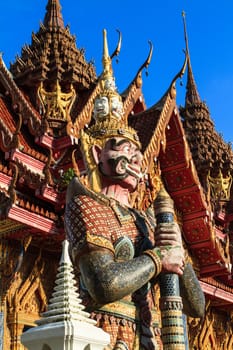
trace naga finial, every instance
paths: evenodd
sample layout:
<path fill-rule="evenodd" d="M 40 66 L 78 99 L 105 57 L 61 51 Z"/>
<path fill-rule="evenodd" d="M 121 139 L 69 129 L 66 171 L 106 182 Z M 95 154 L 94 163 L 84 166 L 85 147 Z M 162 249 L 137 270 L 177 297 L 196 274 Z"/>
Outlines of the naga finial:
<path fill-rule="evenodd" d="M 146 59 L 143 63 L 138 70 L 136 74 L 135 81 L 139 76 L 140 78 L 143 69 L 145 68 L 147 69 L 151 61 L 153 50 L 153 45 L 151 41 L 150 40 L 148 41 L 149 45 L 150 48 L 149 53 Z"/>
<path fill-rule="evenodd" d="M 122 35 L 120 31 L 117 29 L 117 31 L 119 35 L 119 37 L 116 49 L 114 51 L 111 55 L 112 56 L 110 56 L 112 60 L 114 57 L 119 55 L 121 48 L 122 39 Z"/>

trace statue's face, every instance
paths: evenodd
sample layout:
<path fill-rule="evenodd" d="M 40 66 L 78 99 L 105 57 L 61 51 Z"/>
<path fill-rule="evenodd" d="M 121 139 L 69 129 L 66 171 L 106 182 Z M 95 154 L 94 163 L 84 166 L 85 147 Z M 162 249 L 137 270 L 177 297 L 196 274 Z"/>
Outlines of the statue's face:
<path fill-rule="evenodd" d="M 104 87 L 105 89 L 115 91 L 116 89 L 114 77 L 113 79 L 112 77 L 105 80 L 105 85 Z"/>
<path fill-rule="evenodd" d="M 123 105 L 122 103 L 117 96 L 113 96 L 110 101 L 111 103 L 111 111 L 114 116 L 120 119 L 121 119 L 121 118 L 123 114 Z"/>
<path fill-rule="evenodd" d="M 142 155 L 140 151 L 136 145 L 132 142 L 124 138 L 117 137 L 108 140 L 105 145 L 103 149 L 99 153 L 99 162 L 98 164 L 100 173 L 102 174 L 104 178 L 108 180 L 108 183 L 115 183 L 127 188 L 131 191 L 135 189 L 137 185 L 139 179 L 141 179 L 141 171 Z"/>
<path fill-rule="evenodd" d="M 109 114 L 109 105 L 108 98 L 103 96 L 103 97 L 98 98 L 95 100 L 94 107 L 94 117 L 98 116 L 100 118 L 104 117 Z"/>

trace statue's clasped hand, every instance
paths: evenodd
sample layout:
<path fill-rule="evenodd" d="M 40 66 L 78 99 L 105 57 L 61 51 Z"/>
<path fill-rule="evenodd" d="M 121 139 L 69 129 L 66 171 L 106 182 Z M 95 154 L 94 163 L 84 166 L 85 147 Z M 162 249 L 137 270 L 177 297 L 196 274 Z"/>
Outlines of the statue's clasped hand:
<path fill-rule="evenodd" d="M 184 270 L 185 263 L 184 256 L 184 251 L 182 246 L 178 245 L 177 246 L 173 245 L 174 246 L 165 246 L 158 248 L 160 250 L 162 266 L 162 272 L 167 273 L 177 273 L 178 275 L 182 275 Z"/>
<path fill-rule="evenodd" d="M 182 245 L 182 239 L 181 232 L 179 226 L 176 222 L 171 222 L 173 223 L 161 223 L 156 227 L 155 234 L 155 245 L 161 247 L 161 246 L 176 245 Z"/>
<path fill-rule="evenodd" d="M 157 252 L 160 257 L 162 265 L 162 272 L 169 273 L 177 273 L 178 275 L 182 275 L 184 270 L 185 262 L 184 254 L 184 250 L 182 246 L 182 241 L 181 232 L 179 226 L 176 222 L 171 223 L 161 223 L 157 226 L 155 234 L 155 238 L 156 248 L 154 248 Z"/>

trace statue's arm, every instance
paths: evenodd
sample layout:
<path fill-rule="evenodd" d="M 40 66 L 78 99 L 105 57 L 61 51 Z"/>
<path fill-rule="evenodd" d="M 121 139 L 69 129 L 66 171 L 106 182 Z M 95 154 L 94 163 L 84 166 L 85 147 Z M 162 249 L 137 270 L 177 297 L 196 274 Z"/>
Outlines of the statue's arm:
<path fill-rule="evenodd" d="M 114 256 L 111 252 L 104 248 L 99 248 L 82 255 L 79 260 L 79 266 L 83 280 L 88 291 L 92 298 L 97 302 L 103 304 L 117 300 L 118 300 L 131 293 L 137 290 L 159 273 L 161 269 L 161 263 L 156 264 L 155 260 L 146 254 L 143 254 L 128 261 L 119 262 L 114 260 Z"/>
<path fill-rule="evenodd" d="M 200 284 L 191 264 L 190 263 L 186 263 L 183 274 L 180 278 L 180 292 L 182 297 L 183 305 L 183 310 L 185 314 L 192 317 L 197 318 L 203 317 L 205 312 L 205 297 L 200 285 Z"/>

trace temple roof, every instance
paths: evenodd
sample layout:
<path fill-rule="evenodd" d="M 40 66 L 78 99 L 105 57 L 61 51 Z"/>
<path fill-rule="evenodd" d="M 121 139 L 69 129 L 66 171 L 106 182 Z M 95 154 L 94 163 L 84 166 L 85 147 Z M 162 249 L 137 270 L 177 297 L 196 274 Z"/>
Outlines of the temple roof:
<path fill-rule="evenodd" d="M 15 62 L 11 64 L 10 69 L 17 84 L 23 87 L 32 86 L 38 87 L 39 82 L 49 81 L 50 85 L 58 81 L 64 83 L 71 83 L 76 84 L 78 89 L 88 89 L 96 81 L 96 74 L 93 64 L 86 62 L 84 54 L 84 49 L 77 49 L 75 37 L 71 34 L 68 26 L 64 26 L 59 0 L 49 0 L 46 9 L 46 14 L 44 20 L 40 25 L 38 33 L 32 33 L 31 45 L 25 44 L 22 49 L 21 56 L 16 58 Z"/>
<path fill-rule="evenodd" d="M 185 21 L 184 20 L 185 30 L 186 47 L 187 57 L 187 80 L 186 87 L 185 106 L 180 108 L 181 115 L 183 119 L 183 123 L 195 164 L 200 175 L 200 177 L 207 176 L 208 172 L 215 176 L 218 174 L 219 168 L 225 175 L 229 172 L 233 173 L 233 153 L 231 145 L 225 142 L 220 134 L 216 130 L 208 108 L 205 102 L 201 100 L 195 81 L 191 64 L 191 60 L 189 51 L 187 34 Z"/>

